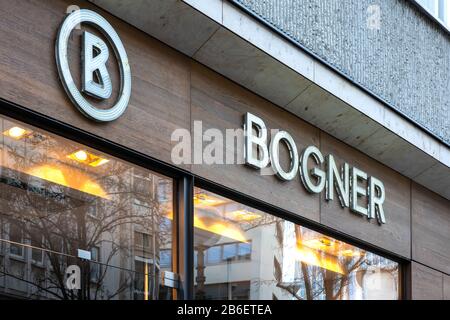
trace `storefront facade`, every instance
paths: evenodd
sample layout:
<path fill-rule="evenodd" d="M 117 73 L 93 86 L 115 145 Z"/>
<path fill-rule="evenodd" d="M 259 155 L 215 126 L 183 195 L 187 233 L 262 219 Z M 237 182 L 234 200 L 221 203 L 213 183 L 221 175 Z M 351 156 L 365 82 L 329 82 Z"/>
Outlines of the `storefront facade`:
<path fill-rule="evenodd" d="M 236 83 L 88 2 L 75 2 L 79 6 L 103 17 L 117 33 L 127 56 L 121 63 L 117 48 L 94 24 L 74 26 L 67 39 L 67 62 L 76 88 L 82 88 L 86 61 L 101 56 L 101 50 L 86 56 L 86 32 L 105 41 L 110 55 L 106 63 L 112 90 L 101 99 L 83 93 L 84 99 L 99 110 L 109 110 L 127 91 L 125 67 L 129 66 L 131 86 L 125 109 L 113 119 L 95 121 L 71 97 L 63 78 L 57 43 L 71 2 L 55 0 L 42 2 L 21 0 L 0 5 L 2 17 L 0 36 L 1 159 L 0 252 L 0 297 L 5 298 L 50 299 L 253 299 L 450 299 L 450 201 L 443 195 L 438 194 L 323 130 Z M 94 82 L 104 89 L 108 80 L 93 68 Z M 276 135 L 271 129 L 287 133 L 276 148 L 272 143 Z M 279 163 L 279 173 L 268 170 L 270 163 Z M 212 148 L 212 142 L 221 140 L 221 148 Z M 266 142 L 254 142 L 266 132 Z M 305 155 L 312 145 L 315 152 Z"/>

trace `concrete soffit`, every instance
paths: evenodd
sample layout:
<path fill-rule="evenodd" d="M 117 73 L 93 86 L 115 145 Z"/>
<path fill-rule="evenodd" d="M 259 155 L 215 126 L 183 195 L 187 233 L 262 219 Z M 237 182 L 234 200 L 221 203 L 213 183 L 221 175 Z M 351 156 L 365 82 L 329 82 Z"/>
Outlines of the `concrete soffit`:
<path fill-rule="evenodd" d="M 378 100 L 256 20 L 225 0 L 89 0 L 98 6 L 234 81 L 305 120 L 422 185 L 450 200 L 450 148 Z"/>

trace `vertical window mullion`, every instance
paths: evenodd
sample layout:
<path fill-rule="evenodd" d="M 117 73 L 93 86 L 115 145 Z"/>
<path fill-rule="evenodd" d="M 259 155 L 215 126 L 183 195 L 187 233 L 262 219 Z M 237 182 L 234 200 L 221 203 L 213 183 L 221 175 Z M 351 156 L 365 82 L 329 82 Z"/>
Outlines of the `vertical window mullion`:
<path fill-rule="evenodd" d="M 178 237 L 177 241 L 178 261 L 178 273 L 180 277 L 179 295 L 178 299 L 190 300 L 194 298 L 194 278 L 193 274 L 194 266 L 194 244 L 193 240 L 194 216 L 193 198 L 194 186 L 194 177 L 187 175 L 179 179 L 177 187 L 177 206 L 178 212 L 177 223 Z"/>

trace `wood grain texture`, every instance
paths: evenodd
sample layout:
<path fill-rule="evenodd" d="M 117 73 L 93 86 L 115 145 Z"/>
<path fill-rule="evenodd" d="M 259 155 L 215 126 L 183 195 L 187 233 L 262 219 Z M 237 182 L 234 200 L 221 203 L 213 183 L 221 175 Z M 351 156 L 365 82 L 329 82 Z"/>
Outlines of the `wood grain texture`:
<path fill-rule="evenodd" d="M 443 274 L 437 271 L 415 262 L 412 262 L 411 269 L 412 289 L 412 293 L 411 298 L 414 300 L 439 300 L 443 299 Z"/>
<path fill-rule="evenodd" d="M 177 128 L 190 128 L 189 118 L 190 113 L 189 100 L 190 91 L 189 78 L 189 64 L 187 58 L 143 33 L 84 1 L 62 1 L 52 0 L 44 1 L 18 0 L 13 3 L 8 1 L 0 1 L 0 96 L 28 108 L 88 131 L 102 137 L 162 160 L 169 162 L 172 147 L 171 134 Z M 57 74 L 54 51 L 57 31 L 64 18 L 67 7 L 72 4 L 76 4 L 83 8 L 92 8 L 108 20 L 120 36 L 128 55 L 132 72 L 132 94 L 130 104 L 124 115 L 114 122 L 103 124 L 96 123 L 86 118 L 72 105 L 64 91 Z M 79 33 L 74 32 L 72 38 L 70 52 L 71 57 L 79 55 Z M 117 94 L 119 83 L 112 68 L 113 87 Z M 80 71 L 75 62 L 70 66 L 76 79 Z"/>
<path fill-rule="evenodd" d="M 321 205 L 321 223 L 363 240 L 374 245 L 398 254 L 406 258 L 410 258 L 410 181 L 396 172 L 390 169 L 360 152 L 341 142 L 327 134 L 321 133 L 321 149 L 323 154 L 333 154 L 339 166 L 346 162 L 351 166 L 355 166 L 360 169 L 366 172 L 369 176 L 373 176 L 383 181 L 386 192 L 386 199 L 383 205 L 386 219 L 386 223 L 379 226 L 375 219 L 369 221 L 367 217 L 356 214 L 352 212 L 347 208 L 343 209 L 337 200 L 327 202 L 323 195 Z M 364 205 L 363 200 L 360 205 Z"/>
<path fill-rule="evenodd" d="M 269 129 L 280 129 L 288 131 L 293 137 L 299 150 L 308 145 L 318 145 L 319 141 L 318 130 L 305 122 L 252 93 L 196 63 L 193 63 L 191 79 L 192 83 L 191 94 L 192 122 L 200 119 L 203 123 L 203 130 L 210 128 L 216 128 L 223 132 L 227 129 L 242 128 L 245 113 L 250 112 L 262 118 Z M 309 195 L 302 186 L 298 175 L 293 181 L 283 182 L 273 175 L 268 176 L 262 175 L 256 170 L 245 165 L 193 165 L 192 170 L 196 174 L 267 202 L 312 220 L 319 221 L 319 196 Z M 287 151 L 279 155 L 287 165 Z"/>
<path fill-rule="evenodd" d="M 444 278 L 443 283 L 444 288 L 443 297 L 444 300 L 450 300 L 450 275 L 443 275 Z"/>
<path fill-rule="evenodd" d="M 441 271 L 450 274 L 450 202 L 436 194 L 417 184 L 413 183 L 412 188 L 412 258 L 417 261 Z"/>

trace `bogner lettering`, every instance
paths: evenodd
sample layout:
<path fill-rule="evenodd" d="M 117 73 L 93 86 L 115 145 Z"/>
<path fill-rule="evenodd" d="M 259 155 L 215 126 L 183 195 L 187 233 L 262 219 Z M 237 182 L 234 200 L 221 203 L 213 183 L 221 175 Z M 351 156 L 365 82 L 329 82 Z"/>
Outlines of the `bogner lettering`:
<path fill-rule="evenodd" d="M 256 169 L 264 169 L 270 164 L 277 177 L 284 181 L 290 181 L 299 173 L 302 183 L 308 192 L 318 194 L 325 190 L 325 197 L 327 201 L 334 200 L 335 190 L 341 207 L 348 207 L 353 212 L 371 219 L 376 219 L 379 224 L 386 223 L 383 205 L 385 198 L 385 189 L 382 181 L 374 177 L 355 167 L 350 167 L 348 163 L 344 163 L 339 169 L 336 163 L 334 156 L 330 154 L 325 156 L 321 152 L 316 146 L 309 146 L 303 150 L 299 157 L 296 145 L 291 135 L 285 131 L 278 131 L 272 138 L 268 148 L 268 130 L 263 120 L 251 113 L 247 113 L 244 120 L 245 146 L 245 163 Z M 287 171 L 280 166 L 279 151 L 281 141 L 285 144 L 289 152 L 290 165 Z M 367 202 L 367 205 L 362 205 L 363 201 Z M 313 167 L 309 168 L 312 162 Z"/>

